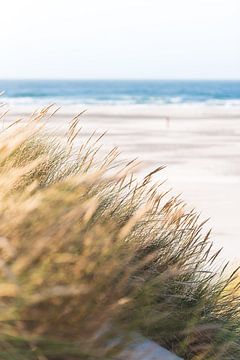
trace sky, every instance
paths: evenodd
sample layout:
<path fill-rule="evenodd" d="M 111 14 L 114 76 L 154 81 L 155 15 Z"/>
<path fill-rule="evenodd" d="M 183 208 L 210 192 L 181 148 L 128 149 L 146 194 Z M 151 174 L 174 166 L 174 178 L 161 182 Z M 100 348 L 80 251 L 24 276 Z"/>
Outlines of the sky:
<path fill-rule="evenodd" d="M 45 79 L 210 79 L 240 79 L 240 0 L 40 0 L 1 0 L 0 25 L 0 78 Z"/>

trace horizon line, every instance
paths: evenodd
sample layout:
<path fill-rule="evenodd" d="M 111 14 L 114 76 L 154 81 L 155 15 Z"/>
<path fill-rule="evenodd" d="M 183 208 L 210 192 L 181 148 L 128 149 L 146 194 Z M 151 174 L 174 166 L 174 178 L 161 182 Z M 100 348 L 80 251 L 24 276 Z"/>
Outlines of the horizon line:
<path fill-rule="evenodd" d="M 0 81 L 200 81 L 198 82 L 203 81 L 203 82 L 208 81 L 236 81 L 236 82 L 240 81 L 240 78 L 187 78 L 60 78 L 62 77 L 56 78 L 39 78 L 35 77 L 37 78 L 0 78 Z"/>

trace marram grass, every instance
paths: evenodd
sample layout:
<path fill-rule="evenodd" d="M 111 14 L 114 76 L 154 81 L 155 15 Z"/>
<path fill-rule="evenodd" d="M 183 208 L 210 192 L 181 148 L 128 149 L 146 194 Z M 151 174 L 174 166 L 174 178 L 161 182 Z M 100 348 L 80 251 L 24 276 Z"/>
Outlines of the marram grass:
<path fill-rule="evenodd" d="M 96 157 L 97 144 L 91 140 L 77 149 L 72 145 L 78 132 L 78 120 L 77 116 L 70 124 L 67 143 L 65 147 L 48 135 L 41 125 L 49 109 L 45 109 L 25 123 L 18 122 L 2 131 L 0 147 L 0 360 L 37 360 L 114 359 L 128 340 L 128 334 L 133 331 L 152 339 L 185 359 L 203 360 L 240 359 L 239 296 L 236 271 L 228 278 L 225 274 L 225 268 L 219 268 L 216 254 L 212 253 L 208 234 L 204 235 L 197 213 L 187 211 L 184 204 L 177 198 L 166 196 L 159 186 L 152 183 L 151 174 L 139 182 L 131 174 L 134 162 L 121 167 L 116 166 L 116 149 L 100 161 Z M 126 335 L 121 343 L 110 340 L 117 338 L 119 333 Z"/>

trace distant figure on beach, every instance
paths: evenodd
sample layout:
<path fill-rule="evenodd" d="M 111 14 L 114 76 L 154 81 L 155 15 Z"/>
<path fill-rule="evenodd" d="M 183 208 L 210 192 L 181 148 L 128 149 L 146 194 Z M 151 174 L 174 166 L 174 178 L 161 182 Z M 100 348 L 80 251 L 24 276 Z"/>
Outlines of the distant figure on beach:
<path fill-rule="evenodd" d="M 166 125 L 168 129 L 170 126 L 170 117 L 167 116 L 166 119 Z"/>

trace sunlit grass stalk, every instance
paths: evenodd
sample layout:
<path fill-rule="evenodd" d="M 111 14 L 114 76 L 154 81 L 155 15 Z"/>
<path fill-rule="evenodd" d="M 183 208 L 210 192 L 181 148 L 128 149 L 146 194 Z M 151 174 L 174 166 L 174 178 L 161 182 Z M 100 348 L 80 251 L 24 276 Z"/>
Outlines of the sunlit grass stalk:
<path fill-rule="evenodd" d="M 125 343 L 111 347 L 109 340 L 120 332 L 126 334 L 137 331 L 187 359 L 240 359 L 239 329 L 239 294 L 236 282 L 237 270 L 229 277 L 225 276 L 226 268 L 218 268 L 217 253 L 212 253 L 209 234 L 203 235 L 204 223 L 200 224 L 198 214 L 193 211 L 188 211 L 184 203 L 177 197 L 171 197 L 152 181 L 153 172 L 140 181 L 132 175 L 135 161 L 121 166 L 117 164 L 118 151 L 114 149 L 100 161 L 97 151 L 101 137 L 96 140 L 94 136 L 76 150 L 73 142 L 79 134 L 78 116 L 70 123 L 66 147 L 56 138 L 49 135 L 42 124 L 49 115 L 49 107 L 34 115 L 27 123 L 18 122 L 1 132 L 0 156 L 0 359 L 7 359 L 103 359 L 114 358 Z"/>

